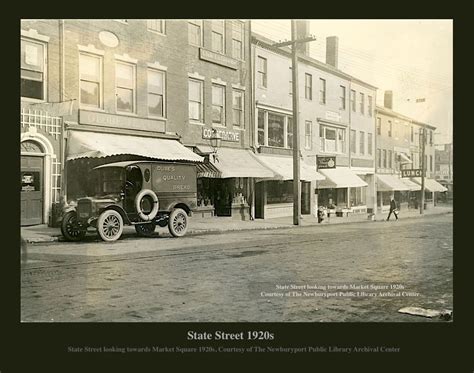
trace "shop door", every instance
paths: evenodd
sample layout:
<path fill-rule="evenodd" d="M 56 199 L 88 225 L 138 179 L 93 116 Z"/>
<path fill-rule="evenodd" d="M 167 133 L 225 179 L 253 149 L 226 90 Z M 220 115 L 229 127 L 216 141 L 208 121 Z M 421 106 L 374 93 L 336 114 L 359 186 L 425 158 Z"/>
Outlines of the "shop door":
<path fill-rule="evenodd" d="M 219 216 L 232 216 L 232 211 L 231 207 L 232 205 L 232 192 L 231 181 L 234 179 L 228 180 L 230 179 L 216 179 L 215 184 L 216 189 L 215 190 L 215 199 L 214 203 L 216 215 Z"/>
<path fill-rule="evenodd" d="M 311 214 L 311 200 L 310 189 L 311 183 L 309 182 L 301 182 L 301 214 Z"/>
<path fill-rule="evenodd" d="M 264 204 L 263 198 L 264 192 L 264 182 L 258 182 L 256 183 L 255 184 L 255 218 L 264 218 L 263 208 Z"/>
<path fill-rule="evenodd" d="M 21 156 L 21 179 L 20 183 L 21 205 L 21 226 L 40 224 L 42 223 L 43 209 L 43 157 L 35 156 Z"/>

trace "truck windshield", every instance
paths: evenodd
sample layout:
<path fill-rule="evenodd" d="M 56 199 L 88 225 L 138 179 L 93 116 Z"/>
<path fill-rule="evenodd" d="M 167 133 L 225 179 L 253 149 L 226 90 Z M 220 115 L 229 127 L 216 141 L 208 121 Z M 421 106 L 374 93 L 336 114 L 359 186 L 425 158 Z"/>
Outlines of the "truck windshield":
<path fill-rule="evenodd" d="M 124 173 L 124 169 L 119 167 L 112 167 L 108 168 L 97 169 L 98 175 L 98 181 L 97 195 L 103 195 L 118 194 L 122 192 L 123 190 L 125 178 Z"/>

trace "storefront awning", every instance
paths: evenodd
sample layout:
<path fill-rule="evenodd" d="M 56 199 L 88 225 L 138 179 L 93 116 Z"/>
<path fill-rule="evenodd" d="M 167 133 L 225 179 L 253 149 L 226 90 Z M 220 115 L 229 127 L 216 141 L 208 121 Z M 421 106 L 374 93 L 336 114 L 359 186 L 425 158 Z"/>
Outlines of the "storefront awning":
<path fill-rule="evenodd" d="M 411 164 L 412 162 L 412 161 L 408 155 L 402 152 L 400 154 L 399 152 L 400 158 L 400 163 L 403 164 Z"/>
<path fill-rule="evenodd" d="M 176 140 L 125 135 L 121 135 L 91 132 L 81 131 L 70 131 L 68 137 L 67 156 L 67 160 L 72 160 L 82 158 L 99 158 L 116 155 L 134 155 L 170 161 L 183 161 L 202 162 L 203 158 L 190 150 Z"/>
<path fill-rule="evenodd" d="M 321 172 L 327 179 L 318 183 L 318 189 L 338 188 L 357 187 L 363 187 L 368 185 L 368 184 L 348 168 L 337 167 L 332 169 L 322 169 L 318 172 Z"/>
<path fill-rule="evenodd" d="M 195 166 L 197 166 L 197 177 L 200 178 L 221 178 L 221 172 L 211 163 L 199 163 Z"/>
<path fill-rule="evenodd" d="M 388 174 L 377 174 L 377 191 L 383 192 L 390 191 L 409 191 L 410 189 L 401 179 L 396 176 Z"/>
<path fill-rule="evenodd" d="M 279 180 L 293 180 L 293 158 L 288 156 L 266 155 L 260 155 L 254 155 L 262 164 L 272 170 L 275 174 L 274 179 Z M 311 166 L 300 160 L 300 180 L 309 181 L 319 180 L 323 180 L 326 178 L 315 170 L 315 166 Z"/>
<path fill-rule="evenodd" d="M 218 148 L 216 160 L 211 154 L 210 159 L 211 164 L 219 170 L 221 174 L 221 178 L 249 177 L 260 178 L 273 178 L 274 174 L 273 172 L 258 162 L 255 157 L 249 150 L 228 148 Z"/>
<path fill-rule="evenodd" d="M 412 191 L 417 191 L 421 190 L 421 186 L 415 183 L 408 178 L 400 178 L 400 179 L 409 189 L 407 190 Z"/>
<path fill-rule="evenodd" d="M 447 188 L 446 188 L 442 185 L 433 179 L 427 178 L 425 178 L 425 190 L 429 192 L 442 192 L 447 191 Z M 416 183 L 421 186 L 421 179 L 422 178 L 418 177 L 416 178 L 412 178 L 412 180 Z"/>

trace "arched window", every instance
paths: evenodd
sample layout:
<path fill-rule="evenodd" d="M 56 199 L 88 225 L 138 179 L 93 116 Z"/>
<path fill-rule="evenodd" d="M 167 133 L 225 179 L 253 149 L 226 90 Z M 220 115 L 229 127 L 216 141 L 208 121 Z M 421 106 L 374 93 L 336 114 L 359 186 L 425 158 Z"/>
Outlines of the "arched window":
<path fill-rule="evenodd" d="M 26 141 L 21 142 L 21 152 L 36 153 L 43 153 L 43 151 L 40 145 L 37 143 L 33 141 L 28 140 Z"/>

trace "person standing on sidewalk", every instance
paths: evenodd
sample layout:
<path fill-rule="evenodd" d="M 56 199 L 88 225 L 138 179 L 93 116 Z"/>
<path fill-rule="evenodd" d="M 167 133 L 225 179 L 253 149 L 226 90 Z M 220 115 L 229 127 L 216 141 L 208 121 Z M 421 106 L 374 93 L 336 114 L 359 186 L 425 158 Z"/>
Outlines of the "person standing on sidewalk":
<path fill-rule="evenodd" d="M 392 198 L 390 204 L 390 208 L 388 216 L 386 220 L 389 221 L 390 218 L 392 213 L 395 215 L 396 220 L 398 220 L 397 210 L 397 206 L 395 201 L 394 198 Z"/>

